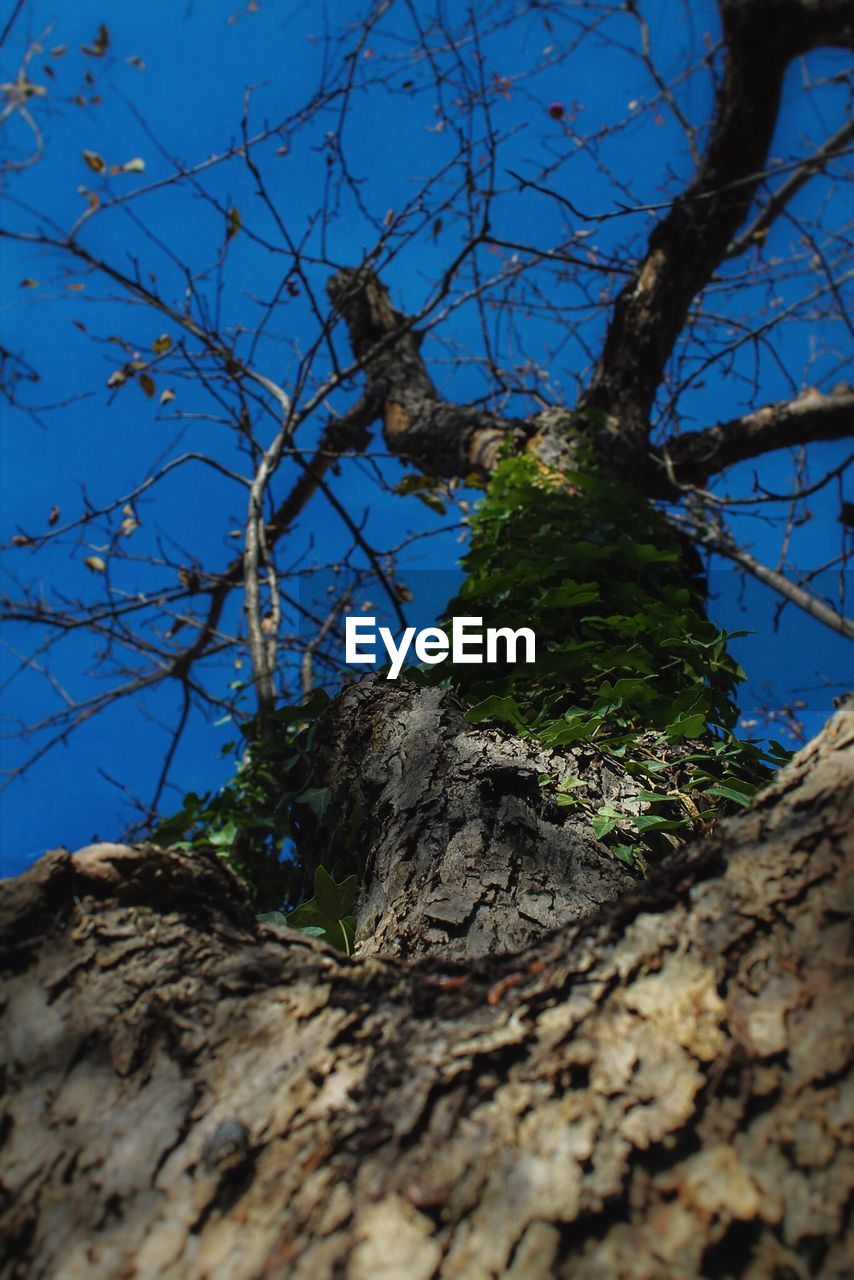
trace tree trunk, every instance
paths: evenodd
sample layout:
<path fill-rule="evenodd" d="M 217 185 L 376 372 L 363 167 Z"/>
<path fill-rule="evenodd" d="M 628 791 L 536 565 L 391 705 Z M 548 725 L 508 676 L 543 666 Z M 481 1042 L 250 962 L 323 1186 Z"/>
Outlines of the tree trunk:
<path fill-rule="evenodd" d="M 396 743 L 378 723 L 366 749 L 365 787 L 374 794 L 372 856 L 378 869 L 399 840 L 411 854 L 395 890 L 373 906 L 379 921 L 397 916 L 423 953 L 428 927 L 439 930 L 441 952 L 409 961 L 367 954 L 350 962 L 301 934 L 257 924 L 240 885 L 216 857 L 110 844 L 48 855 L 3 891 L 6 1097 L 2 1129 L 4 1277 L 352 1277 L 356 1280 L 505 1277 L 845 1276 L 852 1273 L 842 1230 L 853 1178 L 844 1097 L 849 1041 L 846 905 L 850 883 L 854 710 L 850 702 L 745 813 L 595 914 L 530 942 L 515 955 L 481 957 L 472 918 L 492 927 L 490 911 L 425 924 L 423 905 L 437 887 L 426 872 L 430 821 L 457 847 L 457 868 L 490 864 L 518 821 L 522 844 L 538 815 L 526 771 L 537 763 L 506 759 L 500 736 L 468 733 L 432 692 L 398 706 Z M 428 754 L 441 745 L 414 794 L 390 765 L 393 751 Z M 552 848 L 560 866 L 596 867 L 596 851 L 555 830 Z M 459 775 L 446 803 L 432 800 L 431 769 Z M 538 889 L 519 881 L 511 905 L 524 918 Z M 400 827 L 383 826 L 382 804 L 400 792 Z"/>
<path fill-rule="evenodd" d="M 599 802 L 620 802 L 628 808 L 640 785 L 590 748 L 556 753 L 506 731 L 478 729 L 466 722 L 461 704 L 449 692 L 372 677 L 348 688 L 333 702 L 314 750 L 325 762 L 320 781 L 330 786 L 333 811 L 364 814 L 358 836 L 362 857 L 358 871 L 364 887 L 357 905 L 357 949 L 409 958 L 431 954 L 454 960 L 520 950 L 549 929 L 590 915 L 595 908 L 625 893 L 637 880 L 590 832 L 589 823 L 564 822 L 564 812 L 539 788 L 539 776 L 583 776 Z M 311 868 L 312 831 L 300 840 L 302 861 Z"/>

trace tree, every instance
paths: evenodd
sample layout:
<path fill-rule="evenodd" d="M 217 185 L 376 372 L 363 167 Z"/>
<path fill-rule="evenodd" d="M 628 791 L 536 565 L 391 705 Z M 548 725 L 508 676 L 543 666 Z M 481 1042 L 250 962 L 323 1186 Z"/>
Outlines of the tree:
<path fill-rule="evenodd" d="M 116 335 L 122 355 L 108 382 L 118 398 L 134 383 L 168 409 L 179 376 L 201 395 L 180 412 L 221 418 L 228 445 L 172 452 L 131 492 L 16 542 L 36 551 L 108 522 L 85 564 L 106 593 L 95 601 L 25 591 L 6 605 L 9 618 L 44 629 L 46 647 L 83 627 L 133 659 L 108 693 L 68 703 L 43 726 L 63 740 L 83 715 L 169 679 L 181 688 L 177 727 L 144 818 L 155 818 L 194 699 L 240 721 L 247 741 L 236 783 L 213 798 L 190 800 L 154 842 L 52 853 L 7 889 L 4 909 L 10 1096 L 4 1132 L 10 1274 L 321 1275 L 844 1275 L 843 1215 L 850 1188 L 841 1093 L 846 1065 L 842 896 L 851 787 L 851 706 L 751 801 L 770 757 L 734 736 L 737 666 L 705 608 L 701 547 L 729 557 L 845 636 L 853 630 L 841 607 L 756 559 L 724 523 L 734 504 L 714 479 L 738 461 L 848 435 L 853 395 L 823 351 L 826 386 L 685 432 L 691 387 L 708 367 L 742 377 L 744 346 L 763 358 L 775 320 L 753 314 L 767 287 L 794 316 L 841 315 L 843 243 L 822 200 L 797 214 L 796 198 L 848 148 L 850 128 L 831 133 L 806 157 L 775 167 L 768 159 L 789 68 L 815 49 L 852 44 L 846 5 L 721 3 L 720 33 L 668 80 L 657 66 L 649 18 L 636 6 L 497 5 L 459 19 L 383 2 L 324 51 L 321 88 L 287 120 L 255 129 L 249 95 L 236 145 L 129 192 L 95 190 L 70 233 L 29 211 L 3 234 L 104 279 L 170 327 L 147 344 Z M 372 461 L 383 486 L 401 457 L 416 467 L 397 487 L 439 505 L 473 484 L 487 490 L 474 518 L 457 605 L 515 625 L 534 613 L 544 650 L 532 672 L 503 665 L 350 683 L 327 704 L 312 683 L 335 664 L 326 644 L 369 580 L 399 609 L 408 596 L 398 561 L 379 550 L 335 483 L 340 467 Z M 541 105 L 560 137 L 508 178 L 502 106 L 596 39 L 605 39 L 609 67 L 636 56 L 654 88 L 649 114 L 668 112 L 686 141 L 662 200 L 640 202 L 606 166 L 614 120 L 582 136 L 565 100 Z M 426 86 L 439 99 L 434 128 L 454 143 L 404 204 L 376 217 L 348 145 L 348 113 L 358 95 L 412 95 Z M 192 462 L 245 490 L 243 549 L 223 569 L 175 554 L 166 540 L 128 577 L 142 496 Z M 202 271 L 142 224 L 175 273 L 167 286 L 138 259 L 125 266 L 95 240 L 106 215 L 184 185 L 222 220 L 214 268 Z M 286 539 L 317 494 L 331 504 L 352 538 L 325 618 L 290 590 L 300 565 Z M 272 194 L 269 151 L 300 150 L 332 116 L 320 151 L 327 192 L 320 218 L 297 235 Z M 440 390 L 426 337 L 470 304 L 483 345 L 466 404 Z M 227 256 L 245 239 L 283 267 L 250 326 L 221 319 Z M 544 324 L 575 327 L 576 395 L 564 397 L 534 361 L 512 363 L 513 344 Z M 459 233 L 425 302 L 404 312 L 385 283 L 411 244 L 440 243 L 450 226 Z M 317 321 L 287 384 L 262 371 L 265 336 L 295 294 Z M 539 248 L 504 226 L 507 194 L 548 207 L 562 229 L 559 244 Z M 596 212 L 575 195 L 570 160 L 581 146 L 617 185 L 618 199 Z M 489 56 L 541 21 L 554 41 L 516 77 L 494 70 Z M 33 45 L 6 99 L 41 156 Z M 326 237 L 338 214 L 374 225 L 376 238 L 356 266 L 336 259 Z M 785 506 L 789 539 L 810 495 L 842 474 L 839 463 L 782 496 L 758 484 L 748 503 Z M 290 906 L 316 892 L 292 923 L 314 922 L 320 941 L 256 919 L 281 877 Z M 248 651 L 254 707 L 222 688 L 212 661 Z M 684 85 L 691 71 L 715 88 L 707 127 L 691 122 Z M 201 176 L 232 163 L 244 173 L 259 213 Z M 348 942 L 352 881 L 357 876 L 355 962 L 328 947 L 337 924 Z M 317 630 L 288 655 L 287 608 L 310 614 Z M 10 351 L 5 392 L 18 405 L 31 365 Z M 762 257 L 786 218 L 801 238 L 788 258 Z M 103 60 L 112 37 L 103 25 L 82 56 Z M 84 163 L 110 180 L 108 160 L 87 146 Z M 277 860 L 283 833 L 295 841 L 296 863 Z M 114 181 L 141 168 L 138 156 L 115 166 Z M 710 827 L 726 803 L 746 812 Z M 371 450 L 370 427 L 381 420 L 384 447 Z M 283 696 L 298 672 L 304 701 Z"/>

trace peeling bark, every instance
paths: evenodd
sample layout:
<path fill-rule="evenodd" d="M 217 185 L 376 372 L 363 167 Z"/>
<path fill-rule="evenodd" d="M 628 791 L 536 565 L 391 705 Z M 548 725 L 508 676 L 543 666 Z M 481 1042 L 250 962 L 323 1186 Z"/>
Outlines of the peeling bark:
<path fill-rule="evenodd" d="M 141 847 L 106 846 L 50 855 L 4 889 L 2 913 L 6 1098 L 2 1134 L 4 1277 L 228 1278 L 525 1277 L 847 1276 L 852 1269 L 842 1233 L 852 1185 L 850 1105 L 845 1109 L 851 1022 L 847 945 L 851 882 L 854 711 L 849 703 L 744 814 L 626 898 L 511 955 L 448 966 L 368 956 L 349 962 L 300 935 L 255 924 L 238 883 L 216 858 Z"/>

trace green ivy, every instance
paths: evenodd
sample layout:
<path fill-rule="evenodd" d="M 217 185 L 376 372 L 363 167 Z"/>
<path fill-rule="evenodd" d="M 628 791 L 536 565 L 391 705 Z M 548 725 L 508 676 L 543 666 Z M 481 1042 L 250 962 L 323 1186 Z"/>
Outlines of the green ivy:
<path fill-rule="evenodd" d="M 150 837 L 157 844 L 188 849 L 214 848 L 251 887 L 255 901 L 261 909 L 295 902 L 303 889 L 305 873 L 289 855 L 289 847 L 302 822 L 311 816 L 320 822 L 325 818 L 330 798 L 329 789 L 312 786 L 312 746 L 319 716 L 328 704 L 328 695 L 319 689 L 301 706 L 283 706 L 274 713 L 273 733 L 261 741 L 253 737 L 251 723 L 248 727 L 247 741 L 231 782 L 213 793 L 185 795 L 182 808 L 155 828 Z M 237 744 L 228 743 L 222 753 L 231 753 Z"/>
<path fill-rule="evenodd" d="M 274 911 L 260 914 L 259 919 L 264 922 L 291 927 L 323 940 L 351 955 L 355 934 L 355 920 L 352 914 L 358 886 L 357 876 L 351 875 L 338 884 L 322 865 L 317 866 L 315 873 L 313 897 L 290 912 Z"/>
<path fill-rule="evenodd" d="M 528 453 L 503 459 L 472 521 L 471 547 L 463 562 L 467 578 L 446 615 L 478 615 L 488 627 L 531 627 L 537 638 L 536 664 L 454 666 L 451 683 L 467 703 L 470 722 L 500 721 L 552 748 L 589 745 L 644 782 L 640 797 L 646 811 L 637 816 L 586 802 L 582 782 L 570 792 L 553 779 L 542 780 L 559 806 L 586 816 L 596 834 L 624 860 L 645 867 L 643 852 L 662 850 L 707 827 L 723 806 L 744 804 L 788 754 L 776 744 L 770 753 L 733 735 L 738 714 L 734 693 L 745 672 L 727 651 L 728 635 L 706 618 L 702 568 L 666 518 L 633 489 L 589 469 L 568 474 L 553 472 Z M 448 679 L 437 666 L 424 679 Z"/>
<path fill-rule="evenodd" d="M 502 722 L 552 748 L 586 747 L 638 780 L 639 814 L 588 799 L 584 779 L 543 774 L 539 783 L 558 809 L 585 821 L 617 857 L 645 872 L 648 858 L 707 828 L 723 809 L 744 804 L 789 755 L 775 743 L 771 752 L 733 735 L 737 714 L 735 691 L 745 674 L 727 652 L 727 636 L 704 615 L 705 588 L 699 562 L 693 570 L 673 526 L 632 489 L 598 474 L 592 465 L 582 473 L 557 474 L 526 453 L 502 460 L 473 519 L 466 580 L 446 616 L 480 614 L 488 626 L 531 627 L 537 636 L 538 658 L 535 665 L 454 666 L 408 673 L 422 683 L 449 683 L 466 702 L 471 723 Z M 186 796 L 181 811 L 159 825 L 151 837 L 162 845 L 216 849 L 250 885 L 263 919 L 303 930 L 349 953 L 353 943 L 356 876 L 335 880 L 337 854 L 355 849 L 362 815 L 354 811 L 345 822 L 330 812 L 330 789 L 314 785 L 312 748 L 319 718 L 329 699 L 319 690 L 302 705 L 277 709 L 273 734 L 261 742 L 250 739 L 231 782 L 212 794 Z M 290 857 L 290 844 L 308 822 L 317 851 L 312 897 L 304 901 L 311 869 Z"/>

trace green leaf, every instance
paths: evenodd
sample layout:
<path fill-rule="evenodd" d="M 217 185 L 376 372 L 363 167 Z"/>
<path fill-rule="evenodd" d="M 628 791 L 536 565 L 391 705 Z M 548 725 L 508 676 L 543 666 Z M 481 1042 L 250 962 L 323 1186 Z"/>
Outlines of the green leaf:
<path fill-rule="evenodd" d="M 287 926 L 288 922 L 286 914 L 278 910 L 258 914 L 257 918 L 260 923 L 265 923 L 285 927 Z"/>
<path fill-rule="evenodd" d="M 687 738 L 695 738 L 702 735 L 706 726 L 706 717 L 704 713 L 698 713 L 694 715 L 685 717 L 668 726 L 666 733 L 669 741 L 675 741 Z"/>
<path fill-rule="evenodd" d="M 349 915 L 355 902 L 358 885 L 356 876 L 352 874 L 338 885 L 321 864 L 315 871 L 315 899 L 322 914 L 331 919 L 336 919 Z"/>
<path fill-rule="evenodd" d="M 593 817 L 591 824 L 595 837 L 600 840 L 613 831 L 618 824 L 616 819 L 603 815 Z"/>
<path fill-rule="evenodd" d="M 431 492 L 418 492 L 415 496 L 425 505 L 431 510 L 443 516 L 446 512 L 446 507 L 444 503 L 438 495 Z"/>
<path fill-rule="evenodd" d="M 650 832 L 675 830 L 686 825 L 686 819 L 676 820 L 650 814 L 643 815 L 631 815 L 630 820 L 639 832 Z"/>
<path fill-rule="evenodd" d="M 331 797 L 331 789 L 327 787 L 318 788 L 316 787 L 307 789 L 295 797 L 295 802 L 307 805 L 319 820 L 323 819 L 328 808 Z"/>
<path fill-rule="evenodd" d="M 506 697 L 491 695 L 466 711 L 466 719 L 471 723 L 477 724 L 489 719 L 508 721 L 514 724 L 521 725 L 523 721 L 521 709 L 513 697 Z"/>
<path fill-rule="evenodd" d="M 584 583 L 568 582 L 558 587 L 547 590 L 537 602 L 538 606 L 544 608 L 570 608 L 593 602 L 599 599 L 599 590 L 595 583 Z"/>
<path fill-rule="evenodd" d="M 236 824 L 232 819 L 222 827 L 217 830 L 210 831 L 206 837 L 206 842 L 216 848 L 230 848 L 234 845 L 237 835 L 238 829 Z"/>
<path fill-rule="evenodd" d="M 351 913 L 359 883 L 353 874 L 337 884 L 321 864 L 315 871 L 314 890 L 313 898 L 299 906 L 287 916 L 287 924 L 291 927 L 320 938 L 347 954 L 351 954 L 355 935 L 355 920 Z"/>
<path fill-rule="evenodd" d="M 438 483 L 435 477 L 430 476 L 419 473 L 408 473 L 398 482 L 393 491 L 399 495 L 406 495 L 425 490 L 435 489 Z"/>
<path fill-rule="evenodd" d="M 747 807 L 751 803 L 752 797 L 752 793 L 749 795 L 730 786 L 720 785 L 716 785 L 706 790 L 704 794 L 729 800 L 743 807 Z"/>

